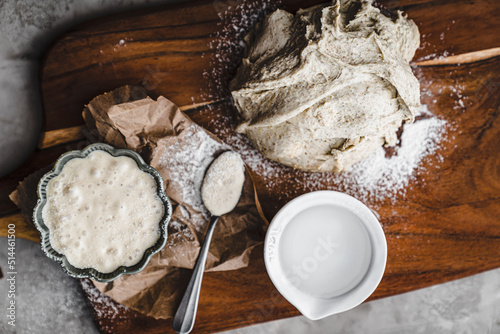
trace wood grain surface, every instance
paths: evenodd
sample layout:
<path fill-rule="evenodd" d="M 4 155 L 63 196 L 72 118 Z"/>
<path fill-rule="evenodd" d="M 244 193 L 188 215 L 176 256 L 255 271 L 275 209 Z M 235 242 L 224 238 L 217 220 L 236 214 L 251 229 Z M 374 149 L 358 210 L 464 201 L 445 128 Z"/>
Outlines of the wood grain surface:
<path fill-rule="evenodd" d="M 493 0 L 460 1 L 418 0 L 387 1 L 379 1 L 382 9 L 401 9 L 420 26 L 422 45 L 414 58 L 413 69 L 421 83 L 422 101 L 434 113 L 452 125 L 438 155 L 434 155 L 423 161 L 423 172 L 408 185 L 405 196 L 367 201 L 378 213 L 388 241 L 388 262 L 384 278 L 370 300 L 401 293 L 500 267 L 500 42 L 498 37 L 500 2 Z M 25 222 L 8 197 L 21 179 L 52 162 L 62 153 L 100 140 L 98 136 L 86 130 L 81 114 L 84 105 L 97 95 L 126 84 L 143 85 L 152 97 L 163 95 L 175 102 L 196 122 L 231 143 L 233 136 L 234 109 L 228 96 L 227 85 L 240 61 L 242 49 L 236 45 L 256 19 L 264 14 L 263 1 L 197 1 L 137 11 L 99 19 L 80 26 L 60 37 L 47 52 L 41 66 L 41 90 L 45 121 L 43 134 L 38 148 L 21 168 L 0 181 L 0 236 L 6 236 L 6 225 L 16 223 L 17 236 L 36 241 L 37 234 L 30 222 Z M 207 273 L 204 280 L 195 332 L 212 332 L 297 315 L 297 311 L 277 293 L 267 276 L 260 247 L 254 253 L 249 267 L 238 271 Z M 323 189 L 341 189 L 333 177 L 314 184 L 303 183 L 310 175 L 282 166 L 274 167 L 279 177 L 271 182 L 258 167 L 252 171 L 265 216 L 271 218 L 286 203 L 302 193 Z M 104 333 L 166 333 L 171 327 L 171 321 L 155 320 L 119 306 L 96 290 L 86 279 L 82 284 L 92 306 L 99 329 Z M 267 11 L 278 6 L 292 11 L 322 2 L 292 0 L 281 3 L 267 2 Z M 235 30 L 233 24 L 244 28 Z"/>

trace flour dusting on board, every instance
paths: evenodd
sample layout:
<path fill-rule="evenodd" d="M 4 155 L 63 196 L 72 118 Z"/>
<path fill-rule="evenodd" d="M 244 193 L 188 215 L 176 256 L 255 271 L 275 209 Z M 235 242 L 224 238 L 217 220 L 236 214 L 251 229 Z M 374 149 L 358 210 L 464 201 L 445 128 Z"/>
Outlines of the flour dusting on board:
<path fill-rule="evenodd" d="M 215 1 L 214 8 L 220 19 L 218 25 L 220 29 L 213 39 L 209 46 L 215 53 L 215 58 L 210 61 L 210 67 L 204 71 L 203 76 L 213 94 L 206 94 L 202 93 L 202 97 L 210 99 L 216 99 L 229 96 L 229 82 L 235 74 L 237 68 L 240 64 L 245 48 L 244 38 L 251 29 L 268 14 L 272 12 L 280 6 L 281 1 L 269 0 L 245 1 L 235 0 L 237 1 Z"/>
<path fill-rule="evenodd" d="M 345 173 L 337 178 L 341 183 L 345 191 L 356 197 L 367 201 L 376 198 L 390 198 L 394 199 L 399 195 L 404 195 L 406 188 L 411 180 L 414 180 L 424 158 L 436 152 L 446 131 L 446 122 L 434 116 L 419 120 L 412 124 L 404 125 L 399 147 L 397 147 L 395 156 L 386 157 L 385 149 L 381 147 L 366 159 L 361 161 Z M 439 160 L 443 158 L 438 155 Z"/>
<path fill-rule="evenodd" d="M 110 331 L 110 332 L 115 330 L 115 328 L 108 326 L 104 326 L 103 320 L 107 320 L 108 324 L 113 322 L 110 320 L 126 320 L 128 316 L 124 315 L 129 309 L 125 306 L 116 302 L 108 296 L 101 293 L 92 283 L 91 279 L 84 279 L 80 281 L 83 289 L 87 295 L 89 300 L 93 306 L 92 308 L 96 313 L 96 317 L 99 321 L 102 328 Z"/>
<path fill-rule="evenodd" d="M 217 152 L 229 149 L 227 145 L 221 144 L 211 137 L 199 127 L 195 125 L 191 125 L 184 130 L 182 135 L 184 139 L 175 144 L 166 147 L 159 161 L 160 167 L 169 170 L 170 182 L 177 185 L 177 189 L 182 193 L 183 202 L 188 205 L 193 209 L 201 213 L 208 219 L 209 215 L 203 203 L 200 190 L 206 170 L 212 161 Z"/>

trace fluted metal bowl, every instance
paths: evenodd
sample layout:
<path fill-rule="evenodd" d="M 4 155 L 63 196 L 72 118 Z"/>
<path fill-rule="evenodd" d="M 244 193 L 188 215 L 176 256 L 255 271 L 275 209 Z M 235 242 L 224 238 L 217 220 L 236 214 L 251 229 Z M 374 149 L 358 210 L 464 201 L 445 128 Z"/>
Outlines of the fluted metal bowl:
<path fill-rule="evenodd" d="M 152 256 L 158 252 L 165 246 L 167 239 L 167 227 L 172 215 L 172 206 L 165 192 L 163 180 L 159 172 L 144 162 L 140 155 L 131 150 L 125 149 L 117 149 L 109 145 L 101 143 L 98 143 L 87 146 L 84 150 L 71 151 L 64 154 L 58 159 L 53 169 L 42 177 L 39 182 L 37 191 L 38 195 L 38 200 L 33 215 L 33 219 L 34 223 L 41 235 L 41 247 L 44 253 L 50 258 L 60 263 L 65 272 L 72 277 L 81 278 L 91 278 L 100 282 L 109 282 L 114 280 L 124 274 L 136 274 L 145 268 Z M 50 180 L 59 175 L 67 162 L 75 158 L 85 158 L 92 152 L 97 150 L 104 151 L 115 157 L 124 156 L 131 158 L 136 162 L 140 170 L 151 175 L 155 180 L 157 187 L 157 193 L 164 206 L 164 214 L 159 223 L 160 227 L 160 236 L 156 243 L 145 251 L 144 255 L 138 263 L 132 266 L 122 266 L 109 273 L 102 273 L 93 268 L 85 268 L 85 269 L 74 267 L 67 259 L 65 255 L 58 252 L 53 248 L 50 242 L 50 231 L 44 222 L 42 211 L 47 202 L 47 186 Z"/>

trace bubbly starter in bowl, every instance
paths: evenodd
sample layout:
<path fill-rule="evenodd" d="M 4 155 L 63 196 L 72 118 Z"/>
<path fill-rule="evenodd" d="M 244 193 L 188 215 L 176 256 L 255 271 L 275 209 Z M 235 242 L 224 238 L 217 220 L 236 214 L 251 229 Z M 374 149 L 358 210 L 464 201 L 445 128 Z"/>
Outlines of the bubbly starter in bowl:
<path fill-rule="evenodd" d="M 159 223 L 164 213 L 163 203 L 157 194 L 157 186 L 153 176 L 140 170 L 135 161 L 128 157 L 114 157 L 103 151 L 94 151 L 85 158 L 78 158 L 68 161 L 60 174 L 49 181 L 47 189 L 47 203 L 43 209 L 42 216 L 46 225 L 50 230 L 50 241 L 54 249 L 64 255 L 73 266 L 80 268 L 93 268 L 102 273 L 110 273 L 122 265 L 131 266 L 140 261 L 146 249 L 154 245 L 160 236 L 160 228 Z"/>

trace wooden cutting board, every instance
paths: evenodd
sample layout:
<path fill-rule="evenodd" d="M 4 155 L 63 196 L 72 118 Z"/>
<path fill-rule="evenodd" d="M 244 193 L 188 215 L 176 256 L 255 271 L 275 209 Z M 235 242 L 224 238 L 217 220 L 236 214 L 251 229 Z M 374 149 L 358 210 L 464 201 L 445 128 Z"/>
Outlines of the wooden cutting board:
<path fill-rule="evenodd" d="M 370 300 L 406 292 L 500 267 L 500 41 L 498 37 L 500 2 L 493 0 L 460 1 L 422 0 L 380 1 L 384 9 L 401 9 L 418 24 L 422 37 L 422 46 L 417 52 L 412 66 L 422 85 L 422 101 L 435 114 L 453 124 L 449 139 L 440 150 L 441 160 L 434 156 L 424 161 L 424 174 L 409 184 L 405 196 L 380 201 L 376 207 L 388 241 L 388 262 L 384 278 Z M 40 81 L 44 113 L 44 132 L 38 148 L 23 166 L 0 182 L 0 235 L 5 237 L 7 224 L 16 222 L 16 236 L 38 242 L 38 234 L 30 224 L 26 223 L 8 197 L 21 179 L 53 161 L 66 150 L 80 148 L 99 138 L 85 130 L 81 113 L 83 106 L 96 96 L 126 84 L 145 86 L 152 97 L 164 95 L 180 106 L 194 121 L 227 140 L 234 135 L 230 118 L 235 112 L 228 95 L 227 84 L 242 57 L 237 42 L 264 10 L 262 1 L 219 0 L 212 2 L 197 1 L 136 11 L 99 19 L 80 26 L 61 36 L 47 52 L 41 64 Z M 195 332 L 213 332 L 296 315 L 297 311 L 277 293 L 266 275 L 260 246 L 254 253 L 249 267 L 238 271 L 209 273 L 205 276 Z M 82 284 L 92 306 L 99 329 L 104 333 L 165 333 L 171 328 L 171 321 L 152 319 L 117 305 L 101 294 L 85 279 Z M 305 174 L 280 166 L 279 180 L 269 181 L 258 166 L 252 172 L 264 212 L 269 219 L 288 201 L 305 192 L 322 189 L 339 189 L 329 178 L 313 185 L 303 185 Z M 278 6 L 292 11 L 322 2 L 290 0 L 280 4 L 270 1 L 265 4 L 267 11 Z"/>

